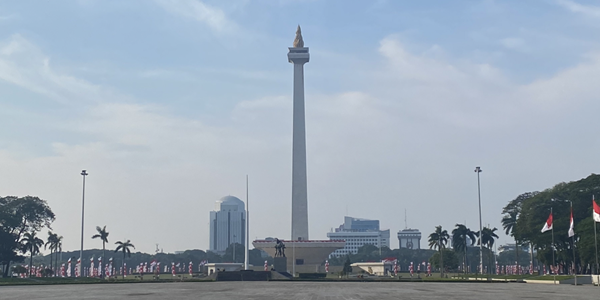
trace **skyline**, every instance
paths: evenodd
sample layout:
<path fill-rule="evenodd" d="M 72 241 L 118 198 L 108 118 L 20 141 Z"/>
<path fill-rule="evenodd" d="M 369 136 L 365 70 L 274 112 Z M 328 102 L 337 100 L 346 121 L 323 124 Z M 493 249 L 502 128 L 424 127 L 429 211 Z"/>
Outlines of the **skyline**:
<path fill-rule="evenodd" d="M 381 227 L 394 233 L 404 227 L 404 209 L 408 210 L 408 227 L 418 228 L 426 237 L 438 224 L 449 230 L 457 223 L 465 223 L 472 229 L 478 228 L 476 166 L 481 166 L 481 199 L 483 224 L 501 229 L 501 208 L 522 193 L 550 188 L 558 183 L 578 180 L 598 171 L 593 167 L 600 145 L 594 137 L 599 88 L 594 80 L 600 76 L 599 8 L 590 1 L 542 1 L 535 3 L 484 1 L 427 2 L 271 1 L 224 3 L 217 1 L 81 1 L 52 3 L 1 3 L 0 13 L 0 126 L 8 130 L 0 131 L 0 191 L 2 195 L 37 196 L 47 201 L 58 217 L 52 228 L 64 238 L 64 250 L 79 249 L 82 168 L 90 173 L 86 180 L 85 249 L 98 247 L 91 237 L 96 226 L 106 226 L 114 240 L 131 239 L 141 252 L 152 252 L 157 242 L 168 252 L 189 249 L 208 249 L 209 212 L 217 199 L 230 194 L 245 201 L 245 175 L 249 174 L 251 210 L 250 238 L 289 237 L 291 208 L 292 68 L 285 57 L 299 23 L 302 27 L 305 45 L 311 49 L 311 63 L 305 66 L 306 117 L 309 231 L 312 239 L 322 239 L 347 216 L 381 220 Z M 510 243 L 512 239 L 502 233 L 497 245 Z"/>

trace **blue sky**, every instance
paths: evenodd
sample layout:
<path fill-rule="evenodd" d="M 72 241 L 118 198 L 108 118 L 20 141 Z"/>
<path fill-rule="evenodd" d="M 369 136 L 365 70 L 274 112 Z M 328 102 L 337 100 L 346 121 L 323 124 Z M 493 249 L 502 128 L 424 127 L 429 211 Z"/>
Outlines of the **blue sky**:
<path fill-rule="evenodd" d="M 152 251 L 157 242 L 167 251 L 193 248 L 208 249 L 208 214 L 217 199 L 230 193 L 244 199 L 244 176 L 249 173 L 255 210 L 250 237 L 288 237 L 291 184 L 291 66 L 285 57 L 299 23 L 312 58 L 305 68 L 309 186 L 310 238 L 326 238 L 326 232 L 342 223 L 345 212 L 355 217 L 379 219 L 393 233 L 404 227 L 404 209 L 408 209 L 408 224 L 427 233 L 440 224 L 449 229 L 461 221 L 475 227 L 477 222 L 475 166 L 482 165 L 483 222 L 500 228 L 500 210 L 505 203 L 524 192 L 544 189 L 562 181 L 577 180 L 594 172 L 600 143 L 594 138 L 600 64 L 600 3 L 593 1 L 198 1 L 0 1 L 0 127 L 1 195 L 36 195 L 48 200 L 58 216 L 53 229 L 65 237 L 66 249 L 75 249 L 79 242 L 80 169 L 89 169 L 87 235 L 92 236 L 95 225 L 107 225 L 115 239 L 129 238 L 143 251 Z M 137 226 L 141 220 L 161 219 L 163 224 Z M 271 217 L 283 225 L 273 229 Z"/>

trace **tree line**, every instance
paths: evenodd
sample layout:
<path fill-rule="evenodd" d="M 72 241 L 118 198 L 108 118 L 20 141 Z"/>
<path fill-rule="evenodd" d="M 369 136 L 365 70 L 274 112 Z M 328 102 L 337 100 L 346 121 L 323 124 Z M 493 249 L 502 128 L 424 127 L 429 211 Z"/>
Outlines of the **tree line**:
<path fill-rule="evenodd" d="M 553 265 L 553 248 L 555 256 L 556 265 L 562 265 L 565 269 L 572 264 L 574 259 L 578 270 L 585 270 L 590 271 L 589 266 L 595 270 L 596 248 L 600 243 L 595 245 L 594 227 L 597 226 L 592 217 L 592 200 L 594 195 L 600 195 L 600 175 L 593 174 L 583 179 L 567 183 L 563 182 L 541 192 L 535 191 L 522 194 L 513 199 L 504 207 L 502 223 L 508 234 L 513 237 L 517 245 L 529 244 L 537 252 L 536 257 L 540 262 L 548 266 Z M 551 211 L 553 212 L 554 244 L 552 244 L 552 232 L 540 233 Z M 574 229 L 575 233 L 574 239 L 569 238 L 568 233 L 570 218 L 570 211 L 571 203 L 573 208 Z M 575 258 L 572 256 L 575 249 Z M 519 254 L 518 250 L 515 255 Z"/>

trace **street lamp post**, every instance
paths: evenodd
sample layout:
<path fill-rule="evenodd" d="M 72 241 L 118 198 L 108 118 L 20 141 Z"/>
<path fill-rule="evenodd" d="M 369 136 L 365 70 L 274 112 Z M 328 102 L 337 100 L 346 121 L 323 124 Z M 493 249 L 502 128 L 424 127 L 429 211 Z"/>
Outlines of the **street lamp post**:
<path fill-rule="evenodd" d="M 475 170 L 477 174 L 478 188 L 478 192 L 479 212 L 479 224 L 480 229 L 479 234 L 480 254 L 480 271 L 483 276 L 483 259 L 482 252 L 483 254 L 482 235 L 482 227 L 481 206 L 480 185 L 480 178 L 479 173 L 483 172 L 482 171 L 481 169 L 478 165 Z"/>
<path fill-rule="evenodd" d="M 81 266 L 83 263 L 83 255 L 84 235 L 84 214 L 85 194 L 85 179 L 88 174 L 86 170 L 82 170 L 81 174 L 83 178 L 83 183 L 82 204 L 82 211 L 81 232 L 81 238 L 80 259 L 80 263 L 81 265 L 79 266 L 80 270 L 80 277 L 81 275 Z"/>

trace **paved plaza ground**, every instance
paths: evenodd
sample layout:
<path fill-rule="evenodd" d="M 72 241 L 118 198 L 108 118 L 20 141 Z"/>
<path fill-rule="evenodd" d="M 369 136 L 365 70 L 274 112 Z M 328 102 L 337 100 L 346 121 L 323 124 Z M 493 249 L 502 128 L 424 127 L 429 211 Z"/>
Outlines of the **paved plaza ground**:
<path fill-rule="evenodd" d="M 176 299 L 275 299 L 279 300 L 296 299 L 372 299 L 376 300 L 399 299 L 488 299 L 492 300 L 509 299 L 600 299 L 600 288 L 589 285 L 585 286 L 508 283 L 445 283 L 375 282 L 273 282 L 203 282 L 159 283 L 109 284 L 38 285 L 0 287 L 0 299 L 65 299 Z"/>

